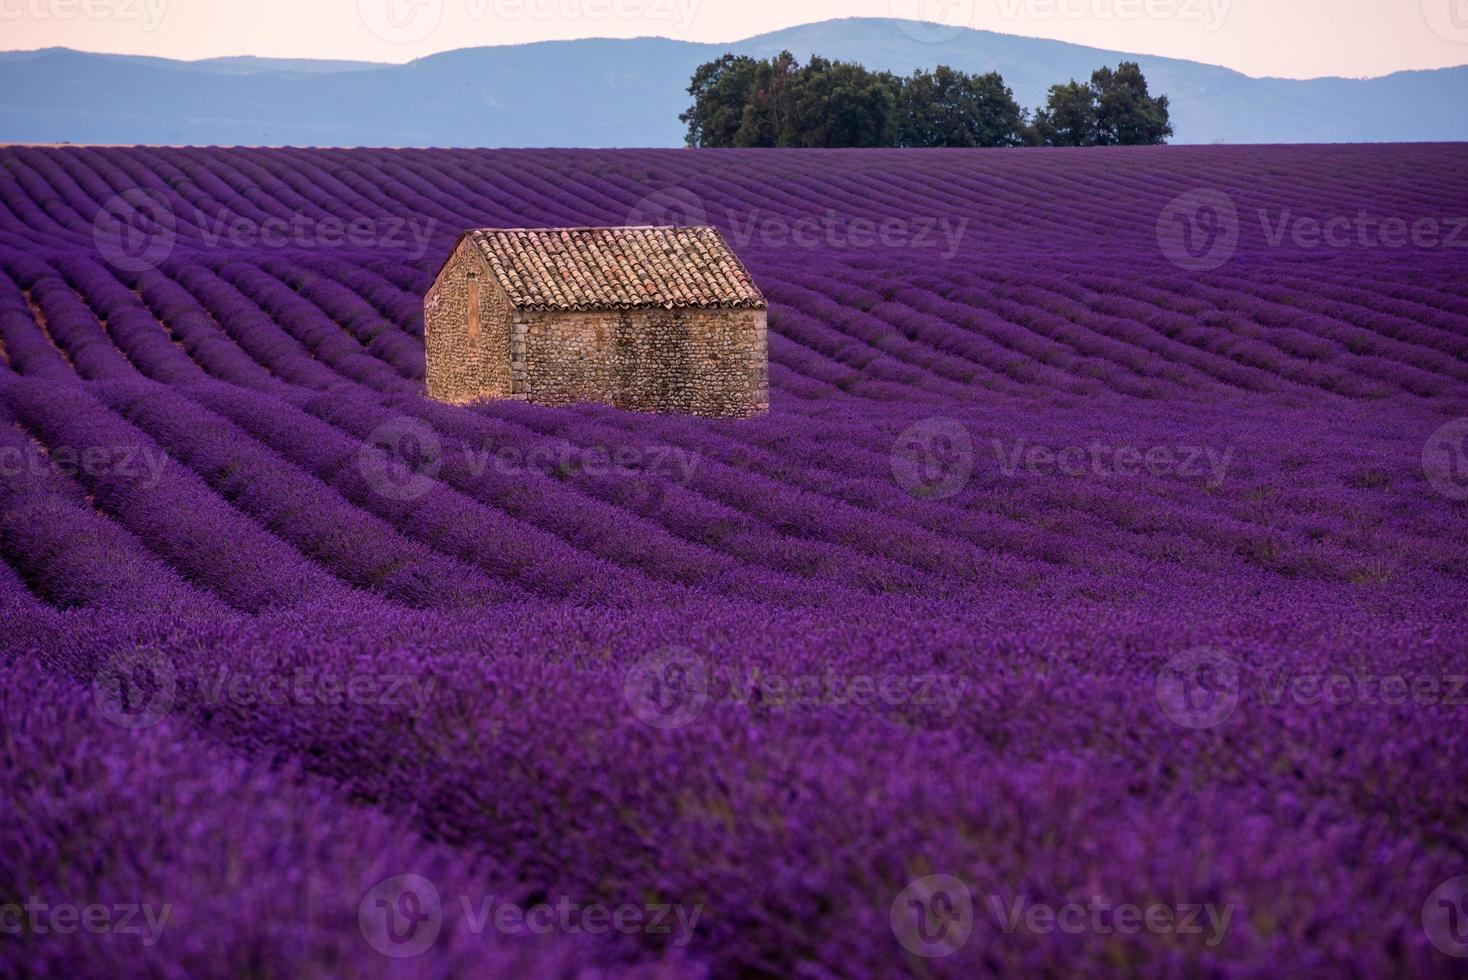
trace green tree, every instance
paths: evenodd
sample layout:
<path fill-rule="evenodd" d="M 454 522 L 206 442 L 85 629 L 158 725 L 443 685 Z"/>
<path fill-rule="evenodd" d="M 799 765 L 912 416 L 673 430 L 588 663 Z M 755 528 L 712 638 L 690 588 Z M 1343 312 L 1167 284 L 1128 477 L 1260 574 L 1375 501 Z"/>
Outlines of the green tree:
<path fill-rule="evenodd" d="M 833 62 L 815 55 L 798 75 L 791 130 L 778 145 L 813 147 L 879 147 L 896 145 L 897 124 L 896 119 L 897 85 L 892 75 L 870 72 L 857 63 Z"/>
<path fill-rule="evenodd" d="M 1095 97 L 1097 132 L 1097 143 L 1104 145 L 1142 145 L 1163 143 L 1174 132 L 1170 122 L 1167 96 L 1150 97 L 1146 80 L 1138 64 L 1134 62 L 1122 62 L 1115 71 L 1104 66 L 1093 73 L 1090 87 Z"/>
<path fill-rule="evenodd" d="M 753 98 L 757 68 L 761 63 L 750 57 L 726 54 L 714 61 L 701 65 L 695 71 L 687 92 L 694 97 L 694 104 L 678 118 L 687 125 L 687 143 L 694 146 L 725 147 L 736 145 L 735 138 L 744 123 L 746 108 Z"/>
<path fill-rule="evenodd" d="M 1090 87 L 1073 80 L 1064 84 L 1051 86 L 1046 106 L 1036 113 L 1035 129 L 1044 144 L 1050 146 L 1087 146 L 1097 144 L 1097 119 L 1094 95 Z"/>
<path fill-rule="evenodd" d="M 803 67 L 788 50 L 766 60 L 728 54 L 695 69 L 688 91 L 695 103 L 678 118 L 686 124 L 689 145 L 713 147 L 985 147 L 1031 145 L 1078 146 L 1162 143 L 1172 133 L 1167 96 L 1152 97 L 1140 67 L 1134 61 L 1095 70 L 1088 85 L 1074 80 L 1049 88 L 1047 104 L 1030 118 L 996 71 L 976 76 L 942 65 L 931 72 L 919 69 L 905 79 L 888 72 L 870 72 L 861 65 L 814 56 Z"/>
<path fill-rule="evenodd" d="M 799 63 L 788 50 L 766 61 L 755 62 L 751 85 L 739 126 L 730 145 L 740 147 L 770 147 L 795 145 L 790 143 L 800 71 Z"/>
<path fill-rule="evenodd" d="M 1023 141 L 1024 113 L 997 71 L 974 76 L 941 64 L 932 74 L 921 69 L 901 81 L 899 117 L 899 145 L 918 147 L 988 147 L 1020 145 Z"/>
<path fill-rule="evenodd" d="M 1104 66 L 1094 71 L 1088 86 L 1075 81 L 1050 87 L 1047 105 L 1036 114 L 1035 132 L 1046 145 L 1059 146 L 1129 145 L 1160 144 L 1172 135 L 1167 96 L 1150 97 L 1146 80 L 1138 64 L 1134 62 L 1123 62 L 1114 70 Z"/>

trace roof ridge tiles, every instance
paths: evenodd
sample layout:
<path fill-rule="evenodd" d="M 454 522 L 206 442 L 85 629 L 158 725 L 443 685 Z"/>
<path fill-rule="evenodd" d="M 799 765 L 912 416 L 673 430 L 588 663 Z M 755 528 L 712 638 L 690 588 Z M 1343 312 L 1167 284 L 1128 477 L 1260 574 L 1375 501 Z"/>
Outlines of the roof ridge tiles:
<path fill-rule="evenodd" d="M 648 308 L 766 308 L 766 301 L 719 230 L 712 226 L 673 226 L 641 225 L 526 228 L 474 228 L 465 232 L 485 256 L 488 266 L 515 308 L 542 310 L 568 310 Z"/>

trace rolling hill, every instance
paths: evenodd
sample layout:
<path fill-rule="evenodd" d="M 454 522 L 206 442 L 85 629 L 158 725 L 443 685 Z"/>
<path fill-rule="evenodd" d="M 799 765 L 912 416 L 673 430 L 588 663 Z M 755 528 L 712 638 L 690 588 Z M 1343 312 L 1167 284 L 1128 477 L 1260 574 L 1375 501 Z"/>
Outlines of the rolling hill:
<path fill-rule="evenodd" d="M 918 41 L 914 24 L 879 19 L 847 19 L 807 25 L 717 46 L 654 38 L 557 42 L 449 51 L 401 65 L 232 58 L 187 62 L 53 50 L 0 54 L 0 141 L 252 145 L 516 146 L 678 146 L 684 134 L 676 116 L 687 106 L 686 84 L 695 66 L 726 51 L 766 56 L 787 48 L 804 58 L 813 52 L 898 71 L 944 63 L 970 70 L 1000 70 L 1028 108 L 1043 101 L 1048 86 L 1129 57 L 1141 62 L 1155 90 L 1171 96 L 1178 143 L 1213 143 L 1441 141 L 1468 139 L 1468 67 L 1403 73 L 1373 79 L 1259 80 L 1216 66 L 973 30 L 939 43 Z"/>

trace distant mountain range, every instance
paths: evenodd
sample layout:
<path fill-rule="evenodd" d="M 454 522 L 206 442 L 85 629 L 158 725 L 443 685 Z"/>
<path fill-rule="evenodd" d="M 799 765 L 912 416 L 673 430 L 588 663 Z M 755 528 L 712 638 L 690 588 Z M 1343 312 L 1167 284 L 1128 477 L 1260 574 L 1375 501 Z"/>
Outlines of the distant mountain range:
<path fill-rule="evenodd" d="M 300 59 L 220 58 L 193 62 L 76 52 L 68 49 L 0 53 L 0 142 L 44 142 L 426 146 L 678 146 L 685 130 L 676 117 L 690 102 L 685 90 L 694 67 L 727 51 L 764 57 L 788 48 L 803 60 L 813 53 L 901 72 L 944 64 L 972 71 L 998 70 L 1029 109 L 1043 102 L 1048 86 L 1125 59 L 1140 61 L 1154 92 L 1170 96 L 1177 143 L 1468 141 L 1468 67 L 1398 73 L 1374 79 L 1255 79 L 1222 67 L 975 30 L 943 30 L 941 43 L 927 42 L 922 24 L 884 19 L 843 19 L 801 26 L 726 44 L 698 44 L 658 38 L 599 39 L 460 49 L 397 65 Z"/>

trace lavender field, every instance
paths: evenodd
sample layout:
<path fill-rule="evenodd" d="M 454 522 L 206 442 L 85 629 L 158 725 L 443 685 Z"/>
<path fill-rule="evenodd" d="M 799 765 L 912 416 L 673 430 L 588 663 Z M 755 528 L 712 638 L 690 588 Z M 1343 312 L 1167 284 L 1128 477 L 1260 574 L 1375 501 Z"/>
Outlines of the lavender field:
<path fill-rule="evenodd" d="M 996 151 L 545 151 L 0 148 L 0 782 L 0 974 L 87 976 L 1464 976 L 1468 946 L 1468 145 Z M 769 299 L 771 414 L 751 421 L 719 421 L 507 403 L 446 407 L 423 397 L 422 296 L 463 228 L 668 223 L 717 224 Z"/>

